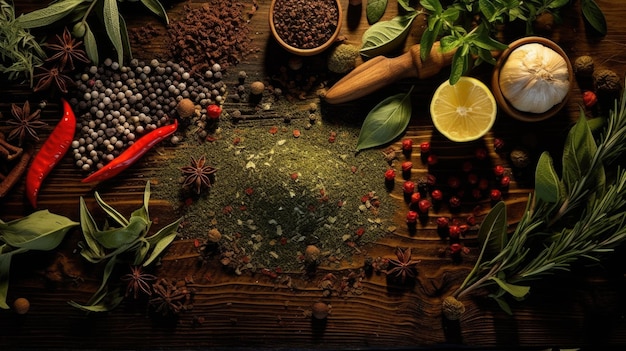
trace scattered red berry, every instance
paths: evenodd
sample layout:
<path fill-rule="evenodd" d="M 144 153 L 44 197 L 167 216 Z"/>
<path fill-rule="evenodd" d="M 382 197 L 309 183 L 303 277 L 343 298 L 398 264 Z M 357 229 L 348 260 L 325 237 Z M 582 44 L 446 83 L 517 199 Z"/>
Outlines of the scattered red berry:
<path fill-rule="evenodd" d="M 429 155 L 427 159 L 427 164 L 431 166 L 436 165 L 438 161 L 438 157 L 435 155 Z"/>
<path fill-rule="evenodd" d="M 430 209 L 432 205 L 430 201 L 426 199 L 423 199 L 419 201 L 418 205 L 419 211 L 423 213 L 427 213 L 429 209 Z"/>
<path fill-rule="evenodd" d="M 499 152 L 503 150 L 505 145 L 504 140 L 500 138 L 495 138 L 493 144 L 494 142 L 494 150 L 497 152 Z"/>
<path fill-rule="evenodd" d="M 467 217 L 466 221 L 469 226 L 472 226 L 476 225 L 476 218 L 472 215 L 471 215 Z"/>
<path fill-rule="evenodd" d="M 437 189 L 436 189 L 431 192 L 431 198 L 435 201 L 441 201 L 443 198 L 443 194 L 441 190 Z"/>
<path fill-rule="evenodd" d="M 461 253 L 462 251 L 462 245 L 458 243 L 451 244 L 449 248 L 452 255 L 456 255 Z"/>
<path fill-rule="evenodd" d="M 584 92 L 583 93 L 583 102 L 585 106 L 589 108 L 590 107 L 594 106 L 597 102 L 597 97 L 595 93 L 591 91 L 586 91 Z"/>
<path fill-rule="evenodd" d="M 391 169 L 389 169 L 384 173 L 385 180 L 389 181 L 393 181 L 395 179 L 396 175 L 395 170 Z"/>
<path fill-rule="evenodd" d="M 278 131 L 278 127 L 274 126 L 270 127 L 270 128 L 268 132 L 273 135 L 277 133 Z"/>
<path fill-rule="evenodd" d="M 416 222 L 418 217 L 418 213 L 415 211 L 408 211 L 406 218 L 407 223 L 411 224 Z"/>
<path fill-rule="evenodd" d="M 436 221 L 438 228 L 445 228 L 449 226 L 449 219 L 446 217 L 438 217 Z"/>
<path fill-rule="evenodd" d="M 501 199 L 502 195 L 500 190 L 496 189 L 492 189 L 490 192 L 490 199 L 493 201 L 498 201 Z"/>
<path fill-rule="evenodd" d="M 487 158 L 488 154 L 487 150 L 484 148 L 477 148 L 475 151 L 475 157 L 479 160 L 484 160 Z"/>
<path fill-rule="evenodd" d="M 503 176 L 500 181 L 500 185 L 502 188 L 506 188 L 509 187 L 510 183 L 511 180 L 509 176 Z"/>
<path fill-rule="evenodd" d="M 486 190 L 489 186 L 489 181 L 485 178 L 481 178 L 479 181 L 478 186 L 480 190 Z"/>
<path fill-rule="evenodd" d="M 475 185 L 477 184 L 479 180 L 477 174 L 473 173 L 469 173 L 471 174 L 468 174 L 467 181 L 470 185 Z"/>
<path fill-rule="evenodd" d="M 504 167 L 501 165 L 496 165 L 494 168 L 494 172 L 495 176 L 499 177 L 503 175 L 505 171 Z"/>
<path fill-rule="evenodd" d="M 408 172 L 412 169 L 413 165 L 412 162 L 408 161 L 406 161 L 401 164 L 401 168 L 403 172 Z"/>
<path fill-rule="evenodd" d="M 297 138 L 301 136 L 301 134 L 300 130 L 296 129 L 294 129 L 293 131 L 293 135 L 296 139 Z"/>
<path fill-rule="evenodd" d="M 456 225 L 453 225 L 449 226 L 449 234 L 450 238 L 456 239 L 459 238 L 459 237 L 461 233 L 461 229 Z"/>
<path fill-rule="evenodd" d="M 450 176 L 447 181 L 448 185 L 451 189 L 458 189 L 461 185 L 461 183 L 458 177 L 454 176 Z"/>
<path fill-rule="evenodd" d="M 290 176 L 293 181 L 294 179 L 294 181 L 298 179 L 299 175 L 297 172 L 292 172 Z"/>
<path fill-rule="evenodd" d="M 407 180 L 409 181 L 405 181 L 403 185 L 403 189 L 404 193 L 408 194 L 412 194 L 415 190 L 415 184 L 413 181 Z"/>
<path fill-rule="evenodd" d="M 410 203 L 412 204 L 416 204 L 420 201 L 421 197 L 420 193 L 418 192 L 414 192 L 411 196 Z"/>
<path fill-rule="evenodd" d="M 413 143 L 412 139 L 406 139 L 402 140 L 402 150 L 407 152 L 411 151 L 413 146 Z"/>
<path fill-rule="evenodd" d="M 250 196 L 251 195 L 254 193 L 254 189 L 251 187 L 249 187 L 245 189 L 245 193 Z"/>
<path fill-rule="evenodd" d="M 426 154 L 430 152 L 430 142 L 426 141 L 420 144 L 420 149 L 421 153 Z"/>
<path fill-rule="evenodd" d="M 460 198 L 456 196 L 452 196 L 449 200 L 449 204 L 451 208 L 457 208 L 461 206 L 461 202 Z"/>
<path fill-rule="evenodd" d="M 359 227 L 355 232 L 355 234 L 359 237 L 360 237 L 365 233 L 365 229 L 363 227 Z"/>
<path fill-rule="evenodd" d="M 214 119 L 218 119 L 220 117 L 222 110 L 222 109 L 219 105 L 215 104 L 212 104 L 207 107 L 207 114 L 210 118 Z"/>

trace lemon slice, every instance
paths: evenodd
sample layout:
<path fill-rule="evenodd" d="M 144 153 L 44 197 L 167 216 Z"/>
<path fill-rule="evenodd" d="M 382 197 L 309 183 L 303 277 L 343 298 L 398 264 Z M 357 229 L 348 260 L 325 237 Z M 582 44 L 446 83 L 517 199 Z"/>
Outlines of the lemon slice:
<path fill-rule="evenodd" d="M 477 79 L 469 77 L 461 77 L 454 86 L 447 81 L 440 85 L 435 92 L 430 105 L 431 118 L 438 131 L 452 141 L 463 142 L 475 140 L 486 134 L 491 128 L 495 122 L 497 109 L 495 98 L 487 86 Z"/>

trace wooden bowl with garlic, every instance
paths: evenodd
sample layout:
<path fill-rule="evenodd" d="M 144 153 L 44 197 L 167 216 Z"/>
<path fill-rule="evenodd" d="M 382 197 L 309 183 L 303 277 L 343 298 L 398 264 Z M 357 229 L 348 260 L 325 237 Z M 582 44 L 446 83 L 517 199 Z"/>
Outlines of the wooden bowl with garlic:
<path fill-rule="evenodd" d="M 533 122 L 545 120 L 555 115 L 566 105 L 574 79 L 573 67 L 566 53 L 555 42 L 543 37 L 532 36 L 522 38 L 513 42 L 502 54 L 495 65 L 492 77 L 492 89 L 497 102 L 501 110 L 512 117 L 522 121 Z"/>

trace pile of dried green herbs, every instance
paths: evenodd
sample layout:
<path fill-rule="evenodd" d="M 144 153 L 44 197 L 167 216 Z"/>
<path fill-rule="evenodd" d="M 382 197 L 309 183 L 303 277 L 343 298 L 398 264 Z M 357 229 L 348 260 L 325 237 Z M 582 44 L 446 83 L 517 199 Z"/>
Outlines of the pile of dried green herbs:
<path fill-rule="evenodd" d="M 382 179 L 385 170 L 389 167 L 380 151 L 353 152 L 359 129 L 317 122 L 309 126 L 308 110 L 301 116 L 296 112 L 289 123 L 279 122 L 273 125 L 262 121 L 256 121 L 236 124 L 223 119 L 211 142 L 188 141 L 177 146 L 171 162 L 165 170 L 156 175 L 160 183 L 172 184 L 158 188 L 165 193 L 158 195 L 176 205 L 184 217 L 181 234 L 187 238 L 195 238 L 203 242 L 211 229 L 217 229 L 221 235 L 218 251 L 222 258 L 222 263 L 237 274 L 260 269 L 273 269 L 285 271 L 300 271 L 303 267 L 303 253 L 307 245 L 316 245 L 322 252 L 321 264 L 333 261 L 347 260 L 365 244 L 373 242 L 393 229 L 392 219 L 394 206 Z M 217 168 L 214 182 L 207 192 L 197 195 L 194 189 L 183 189 L 180 168 L 189 164 L 191 156 L 197 159 L 205 155 L 207 165 Z"/>
<path fill-rule="evenodd" d="M 478 235 L 481 246 L 481 252 L 474 267 L 461 285 L 444 303 L 444 313 L 448 318 L 458 319 L 464 310 L 463 304 L 456 300 L 477 289 L 491 287 L 498 288 L 490 295 L 506 313 L 512 312 L 504 297 L 509 294 L 518 299 L 524 298 L 530 290 L 529 282 L 557 272 L 569 270 L 572 263 L 580 259 L 598 260 L 626 240 L 626 171 L 620 166 L 618 158 L 626 151 L 626 92 L 618 105 L 617 101 L 607 120 L 604 131 L 595 138 L 582 109 L 578 121 L 571 129 L 565 142 L 561 164 L 561 176 L 556 172 L 552 157 L 547 153 L 542 154 L 536 168 L 535 193 L 530 196 L 525 213 L 512 233 L 508 234 L 506 207 L 503 202 L 494 206 L 481 225 Z"/>

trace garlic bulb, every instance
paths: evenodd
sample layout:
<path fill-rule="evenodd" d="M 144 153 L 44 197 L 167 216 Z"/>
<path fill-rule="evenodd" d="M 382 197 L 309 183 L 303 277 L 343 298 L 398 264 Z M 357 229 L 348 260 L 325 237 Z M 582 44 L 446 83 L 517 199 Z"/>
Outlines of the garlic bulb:
<path fill-rule="evenodd" d="M 542 113 L 547 111 L 555 105 L 559 104 L 567 95 L 570 87 L 568 66 L 566 60 L 559 54 L 550 48 L 538 43 L 531 43 L 523 45 L 512 51 L 501 70 L 499 78 L 499 84 L 503 95 L 514 108 L 523 112 Z"/>

